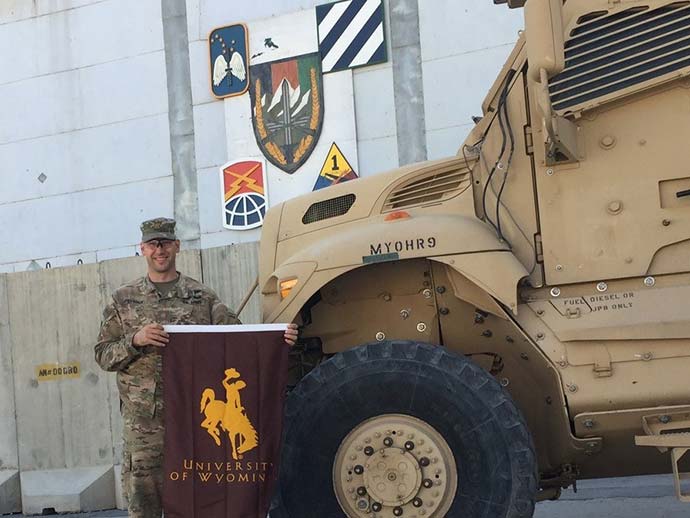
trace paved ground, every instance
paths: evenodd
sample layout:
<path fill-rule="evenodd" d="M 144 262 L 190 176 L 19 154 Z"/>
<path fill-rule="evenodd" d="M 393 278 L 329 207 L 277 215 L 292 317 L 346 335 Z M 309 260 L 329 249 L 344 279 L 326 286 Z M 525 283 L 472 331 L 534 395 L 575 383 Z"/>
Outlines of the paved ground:
<path fill-rule="evenodd" d="M 571 491 L 564 492 L 562 499 L 555 502 L 543 502 L 537 505 L 535 518 L 677 518 L 690 517 L 690 504 L 682 504 L 674 498 L 671 477 L 661 476 L 659 477 L 636 477 L 580 482 L 577 495 Z M 128 516 L 124 511 L 104 511 L 104 512 L 63 515 L 59 518 L 120 518 Z M 23 518 L 23 515 L 11 515 L 7 518 Z"/>
<path fill-rule="evenodd" d="M 671 497 L 661 498 L 620 498 L 570 501 L 548 502 L 538 504 L 534 518 L 680 518 L 690 516 L 690 504 L 682 504 Z M 105 511 L 107 512 L 59 515 L 60 518 L 101 518 L 112 517 L 125 518 L 127 514 L 121 511 Z M 11 515 L 7 518 L 18 518 L 25 515 Z"/>
<path fill-rule="evenodd" d="M 683 504 L 672 497 L 665 497 L 661 498 L 618 498 L 570 501 L 546 502 L 538 504 L 535 518 L 681 518 L 690 516 L 690 504 Z"/>

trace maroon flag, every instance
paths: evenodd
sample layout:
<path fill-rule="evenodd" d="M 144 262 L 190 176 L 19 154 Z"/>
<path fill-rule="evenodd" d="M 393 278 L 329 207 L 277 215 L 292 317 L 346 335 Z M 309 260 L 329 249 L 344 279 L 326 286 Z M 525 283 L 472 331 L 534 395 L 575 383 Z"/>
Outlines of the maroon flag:
<path fill-rule="evenodd" d="M 287 379 L 287 347 L 283 337 L 286 324 L 268 325 L 206 326 L 166 326 L 170 340 L 163 357 L 165 417 L 164 483 L 163 504 L 166 518 L 266 518 L 273 489 L 278 476 L 284 399 Z"/>

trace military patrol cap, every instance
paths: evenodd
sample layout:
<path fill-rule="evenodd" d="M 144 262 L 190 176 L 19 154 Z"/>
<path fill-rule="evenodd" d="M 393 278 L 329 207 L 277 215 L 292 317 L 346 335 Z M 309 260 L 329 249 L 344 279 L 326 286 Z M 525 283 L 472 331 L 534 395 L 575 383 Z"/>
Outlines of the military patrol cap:
<path fill-rule="evenodd" d="M 155 239 L 163 239 L 176 240 L 175 230 L 176 222 L 174 219 L 166 218 L 156 218 L 142 222 L 140 227 L 142 232 L 142 242 L 146 242 Z"/>

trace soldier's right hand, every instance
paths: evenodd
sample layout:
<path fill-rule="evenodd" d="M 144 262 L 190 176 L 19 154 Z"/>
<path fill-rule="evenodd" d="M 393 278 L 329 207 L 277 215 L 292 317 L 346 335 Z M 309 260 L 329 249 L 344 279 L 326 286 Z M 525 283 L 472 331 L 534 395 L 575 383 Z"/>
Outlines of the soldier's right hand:
<path fill-rule="evenodd" d="M 155 324 L 148 324 L 141 328 L 134 336 L 132 341 L 134 346 L 141 347 L 150 345 L 160 347 L 165 347 L 169 341 L 168 337 L 169 335 L 164 330 L 163 326 L 153 323 Z"/>

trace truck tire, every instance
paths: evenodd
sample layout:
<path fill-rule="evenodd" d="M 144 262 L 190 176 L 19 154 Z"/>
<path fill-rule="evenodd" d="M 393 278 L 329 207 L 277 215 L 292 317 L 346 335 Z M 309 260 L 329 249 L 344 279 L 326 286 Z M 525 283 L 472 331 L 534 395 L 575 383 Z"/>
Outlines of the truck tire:
<path fill-rule="evenodd" d="M 520 412 L 509 395 L 492 376 L 466 358 L 438 346 L 406 341 L 389 341 L 368 344 L 337 354 L 307 375 L 289 396 L 286 407 L 286 424 L 279 485 L 270 518 L 385 518 L 399 516 L 434 518 L 527 518 L 533 515 L 537 481 L 536 456 L 530 433 Z"/>

